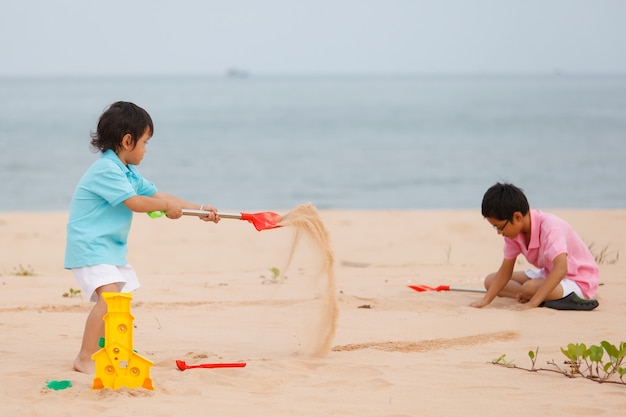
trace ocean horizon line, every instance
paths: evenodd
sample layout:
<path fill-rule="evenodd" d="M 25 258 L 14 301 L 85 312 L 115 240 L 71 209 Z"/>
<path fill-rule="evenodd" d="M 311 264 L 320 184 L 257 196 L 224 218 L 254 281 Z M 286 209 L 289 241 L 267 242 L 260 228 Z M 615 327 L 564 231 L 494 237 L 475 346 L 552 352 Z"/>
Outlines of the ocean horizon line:
<path fill-rule="evenodd" d="M 612 79 L 626 77 L 626 71 L 567 71 L 561 70 L 543 71 L 451 71 L 413 72 L 409 71 L 389 72 L 354 72 L 350 71 L 290 72 L 282 72 L 264 71 L 256 72 L 243 68 L 236 68 L 246 74 L 235 75 L 229 74 L 230 68 L 220 71 L 216 71 L 180 73 L 66 73 L 19 74 L 15 73 L 0 74 L 0 80 L 39 79 L 43 80 L 58 79 L 84 80 L 97 79 L 129 79 L 138 78 L 155 80 L 162 79 L 175 79 L 183 77 L 194 79 L 208 78 L 225 79 L 253 79 L 292 78 L 296 79 L 343 78 L 391 78 L 395 77 L 402 78 L 457 78 L 466 79 L 487 77 L 492 78 L 606 78 Z"/>

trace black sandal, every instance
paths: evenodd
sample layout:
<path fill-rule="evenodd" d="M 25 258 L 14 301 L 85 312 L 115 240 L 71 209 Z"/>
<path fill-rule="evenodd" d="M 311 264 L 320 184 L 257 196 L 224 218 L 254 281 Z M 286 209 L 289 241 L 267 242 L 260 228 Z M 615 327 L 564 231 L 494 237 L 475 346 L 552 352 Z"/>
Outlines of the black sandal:
<path fill-rule="evenodd" d="M 589 299 L 591 300 L 581 298 L 572 292 L 561 299 L 546 301 L 540 304 L 540 307 L 546 307 L 559 310 L 570 310 L 589 311 L 594 309 L 599 306 L 599 302 L 594 299 Z"/>

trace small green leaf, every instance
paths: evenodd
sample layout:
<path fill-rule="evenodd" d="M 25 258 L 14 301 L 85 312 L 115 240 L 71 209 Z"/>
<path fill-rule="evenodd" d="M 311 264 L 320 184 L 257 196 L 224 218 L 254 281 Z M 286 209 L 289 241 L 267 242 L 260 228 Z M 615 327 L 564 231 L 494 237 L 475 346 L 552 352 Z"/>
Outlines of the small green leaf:
<path fill-rule="evenodd" d="M 572 360 L 571 354 L 570 354 L 569 350 L 565 350 L 564 348 L 560 348 L 561 351 L 568 359 Z"/>
<path fill-rule="evenodd" d="M 618 359 L 619 354 L 617 349 L 616 346 L 606 341 L 602 341 L 601 344 L 604 348 L 607 353 L 610 357 L 612 361 L 616 361 L 614 360 Z"/>
<path fill-rule="evenodd" d="M 578 358 L 578 345 L 576 345 L 572 343 L 568 344 L 567 350 L 561 348 L 562 353 L 569 359 L 572 361 L 576 361 Z"/>
<path fill-rule="evenodd" d="M 492 360 L 493 365 L 494 364 L 497 364 L 503 362 L 506 355 L 507 354 L 502 354 L 501 356 L 496 359 Z"/>
<path fill-rule="evenodd" d="M 596 362 L 601 362 L 604 351 L 604 350 L 601 346 L 593 345 L 589 348 L 590 355 L 589 356 L 591 361 Z"/>

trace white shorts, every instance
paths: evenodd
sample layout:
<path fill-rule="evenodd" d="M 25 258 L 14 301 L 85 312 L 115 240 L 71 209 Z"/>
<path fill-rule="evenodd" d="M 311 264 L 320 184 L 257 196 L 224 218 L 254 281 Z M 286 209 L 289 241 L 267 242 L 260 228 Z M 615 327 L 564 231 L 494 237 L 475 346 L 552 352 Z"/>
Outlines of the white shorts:
<path fill-rule="evenodd" d="M 573 292 L 581 298 L 585 299 L 580 288 L 577 283 L 572 280 L 568 278 L 563 278 L 560 283 L 563 291 L 563 297 L 564 297 Z M 541 269 L 537 270 L 533 269 L 528 269 L 524 272 L 526 276 L 531 279 L 545 279 L 547 275 L 545 269 Z"/>
<path fill-rule="evenodd" d="M 119 292 L 131 292 L 141 287 L 134 269 L 129 265 L 119 266 L 104 264 L 99 264 L 91 266 L 76 268 L 72 268 L 71 270 L 79 285 L 83 294 L 88 297 L 90 301 L 96 302 L 98 299 L 96 289 L 105 285 L 117 283 L 119 288 Z"/>

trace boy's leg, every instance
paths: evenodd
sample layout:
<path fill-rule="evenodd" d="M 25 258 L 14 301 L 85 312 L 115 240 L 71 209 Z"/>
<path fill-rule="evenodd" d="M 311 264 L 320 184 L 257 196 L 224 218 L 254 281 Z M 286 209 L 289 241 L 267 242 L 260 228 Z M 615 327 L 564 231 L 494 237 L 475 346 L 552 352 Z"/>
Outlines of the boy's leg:
<path fill-rule="evenodd" d="M 498 294 L 499 297 L 504 297 L 516 299 L 522 294 L 522 286 L 531 279 L 522 271 L 514 271 L 510 279 L 505 286 Z M 488 290 L 493 284 L 494 278 L 495 280 L 496 273 L 492 273 L 485 278 L 484 286 Z"/>
<path fill-rule="evenodd" d="M 537 291 L 545 282 L 545 278 L 537 278 L 533 279 L 529 279 L 522 287 L 522 295 L 525 301 L 521 301 L 524 302 L 530 300 L 534 296 Z M 559 284 L 546 296 L 544 301 L 554 300 L 562 298 L 565 294 L 564 295 L 563 285 Z"/>
<path fill-rule="evenodd" d="M 523 284 L 522 295 L 520 302 L 525 302 L 531 299 L 542 285 L 545 283 L 546 271 L 542 269 L 539 270 L 529 269 L 523 272 L 530 279 Z M 560 299 L 571 292 L 574 292 L 581 297 L 582 293 L 576 283 L 567 278 L 563 278 L 559 284 L 545 297 L 545 301 Z"/>
<path fill-rule="evenodd" d="M 76 371 L 90 374 L 94 373 L 94 364 L 91 357 L 95 352 L 99 350 L 99 339 L 104 336 L 104 317 L 107 312 L 107 306 L 106 302 L 101 295 L 104 292 L 120 292 L 119 283 L 112 283 L 97 288 L 96 292 L 98 299 L 88 316 L 86 322 L 80 351 L 75 360 L 73 366 Z"/>

